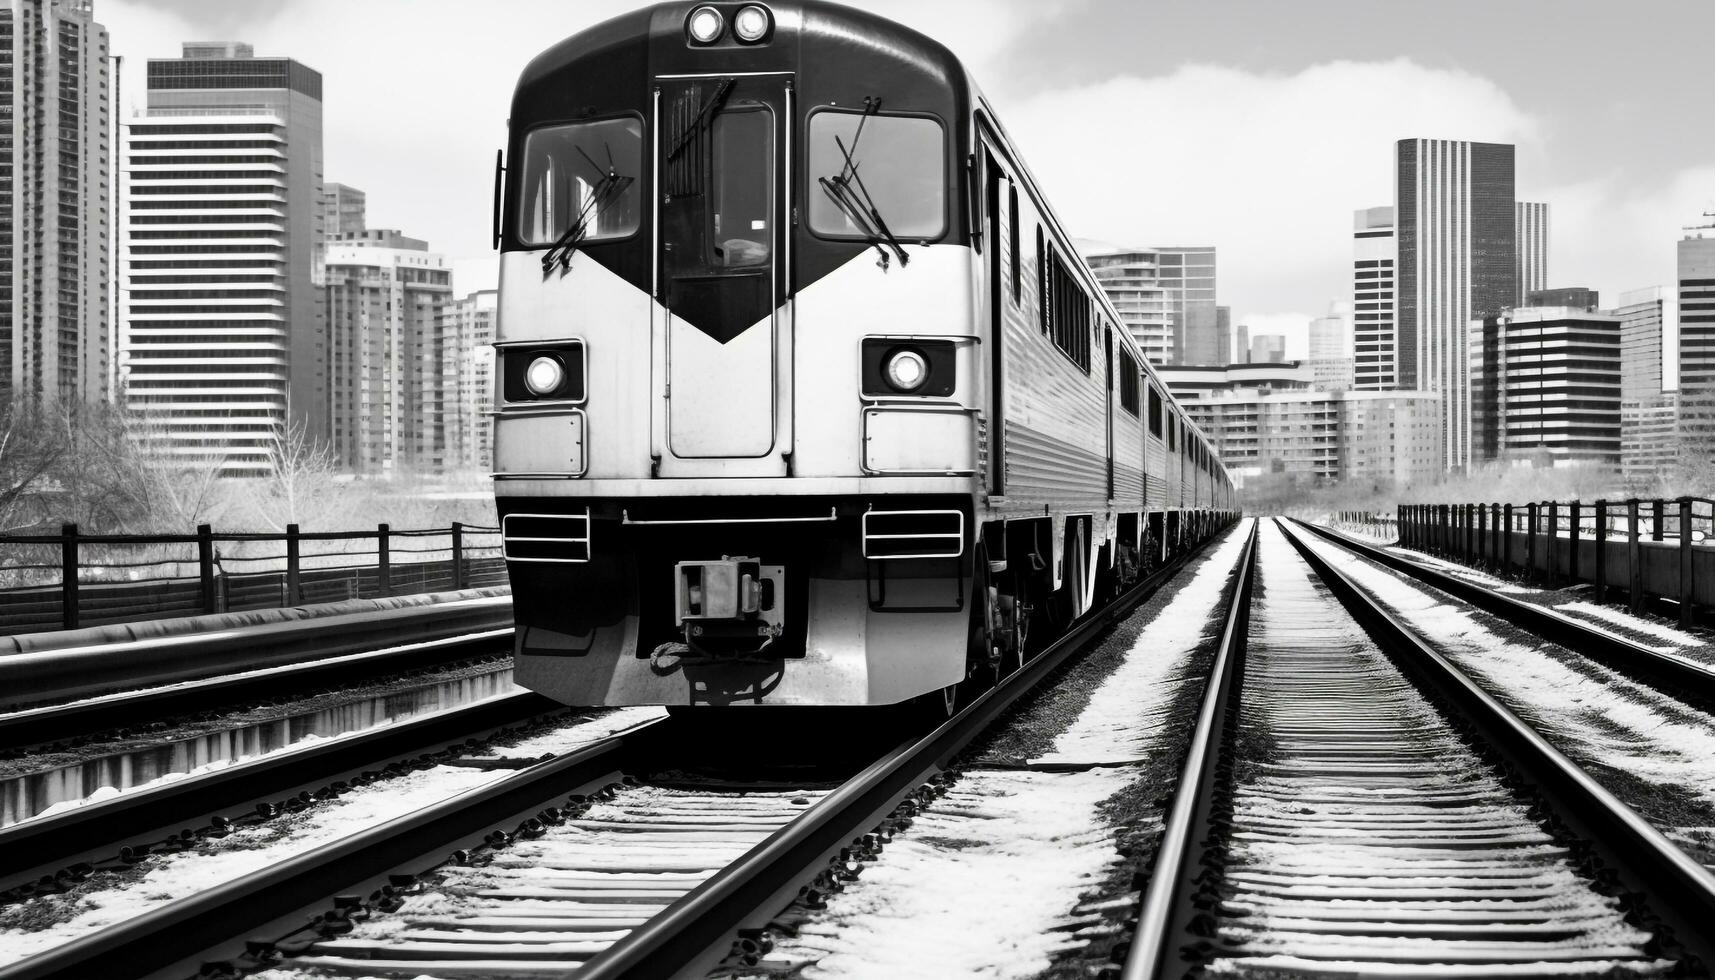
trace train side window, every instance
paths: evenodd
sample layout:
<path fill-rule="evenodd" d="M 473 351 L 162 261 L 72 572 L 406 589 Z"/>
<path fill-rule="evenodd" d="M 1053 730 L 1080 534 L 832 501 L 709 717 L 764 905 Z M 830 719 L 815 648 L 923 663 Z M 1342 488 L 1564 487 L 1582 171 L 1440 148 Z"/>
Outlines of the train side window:
<path fill-rule="evenodd" d="M 1122 408 L 1135 417 L 1139 414 L 1139 372 L 1137 362 L 1127 350 L 1120 348 L 1117 353 L 1119 380 L 1120 401 Z"/>
<path fill-rule="evenodd" d="M 1158 390 L 1151 384 L 1148 391 L 1148 425 L 1150 434 L 1158 438 L 1162 438 L 1162 399 Z"/>
<path fill-rule="evenodd" d="M 1036 253 L 1038 288 L 1037 292 L 1039 325 L 1042 333 L 1047 334 L 1050 328 L 1050 301 L 1045 238 L 1042 227 L 1038 225 L 1036 229 Z"/>
<path fill-rule="evenodd" d="M 1021 249 L 1018 193 L 1016 185 L 1009 181 L 1009 222 L 1010 268 L 1012 299 L 1015 308 L 1021 304 L 1020 270 L 1019 253 Z"/>
<path fill-rule="evenodd" d="M 945 234 L 948 178 L 943 128 L 936 118 L 823 109 L 811 115 L 808 139 L 809 220 L 811 230 L 822 238 L 869 240 L 880 232 L 876 219 L 898 240 L 919 241 L 937 240 Z"/>
<path fill-rule="evenodd" d="M 1092 334 L 1091 302 L 1078 283 L 1070 268 L 1050 246 L 1046 256 L 1048 301 L 1044 305 L 1048 312 L 1046 326 L 1056 346 L 1086 373 L 1091 370 Z"/>
<path fill-rule="evenodd" d="M 545 127 L 531 131 L 525 138 L 521 202 L 517 225 L 519 240 L 530 245 L 551 245 L 576 223 L 581 221 L 583 243 L 625 238 L 638 231 L 642 209 L 640 184 L 637 179 L 642 167 L 643 123 L 636 118 L 619 118 Z"/>

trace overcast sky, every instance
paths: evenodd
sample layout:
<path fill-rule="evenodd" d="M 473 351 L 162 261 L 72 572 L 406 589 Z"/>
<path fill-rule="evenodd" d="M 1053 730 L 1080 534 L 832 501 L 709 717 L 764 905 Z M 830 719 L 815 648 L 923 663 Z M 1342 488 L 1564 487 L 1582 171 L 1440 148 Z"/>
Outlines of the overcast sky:
<path fill-rule="evenodd" d="M 1080 237 L 1137 245 L 1215 245 L 1219 251 L 1218 298 L 1255 332 L 1284 329 L 1301 355 L 1303 322 L 1349 295 L 1352 210 L 1391 202 L 1391 151 L 1399 137 L 1430 137 L 1517 143 L 1519 196 L 1551 205 L 1550 284 L 1598 287 L 1609 304 L 1620 290 L 1670 282 L 1679 230 L 1715 206 L 1715 126 L 1710 123 L 1715 2 L 1398 0 L 873 0 L 861 4 L 939 38 L 968 62 L 1069 228 Z M 637 4 L 606 0 L 95 0 L 96 14 L 126 61 L 122 112 L 142 105 L 144 60 L 177 56 L 184 40 L 245 40 L 262 56 L 291 56 L 324 74 L 325 178 L 367 191 L 371 227 L 397 227 L 450 257 L 460 292 L 493 285 L 495 260 L 488 247 L 493 154 L 502 144 L 511 88 L 527 60 L 560 38 Z"/>

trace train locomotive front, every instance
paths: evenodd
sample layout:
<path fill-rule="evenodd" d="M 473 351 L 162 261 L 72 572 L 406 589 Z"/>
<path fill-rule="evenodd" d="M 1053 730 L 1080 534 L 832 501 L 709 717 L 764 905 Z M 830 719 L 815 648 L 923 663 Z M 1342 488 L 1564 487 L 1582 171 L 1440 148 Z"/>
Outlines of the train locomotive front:
<path fill-rule="evenodd" d="M 570 704 L 890 704 L 929 694 L 947 704 L 954 686 L 999 658 L 1028 610 L 1000 600 L 983 528 L 994 518 L 992 413 L 999 404 L 984 292 L 985 274 L 969 161 L 974 160 L 974 91 L 960 63 L 939 43 L 862 12 L 808 2 L 667 4 L 618 17 L 558 44 L 528 65 L 515 91 L 496 231 L 502 253 L 494 451 L 496 498 L 515 603 L 517 681 Z M 1050 568 L 1043 597 L 1065 576 Z"/>

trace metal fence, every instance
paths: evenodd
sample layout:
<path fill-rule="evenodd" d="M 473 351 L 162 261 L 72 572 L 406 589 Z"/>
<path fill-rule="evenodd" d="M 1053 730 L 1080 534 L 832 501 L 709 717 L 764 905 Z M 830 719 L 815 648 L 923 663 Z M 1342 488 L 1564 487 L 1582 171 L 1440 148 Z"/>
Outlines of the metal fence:
<path fill-rule="evenodd" d="M 1596 602 L 1605 602 L 1610 587 L 1624 591 L 1634 612 L 1651 596 L 1677 603 L 1680 623 L 1689 624 L 1697 607 L 1715 607 L 1715 499 L 1688 496 L 1672 499 L 1531 502 L 1526 504 L 1435 504 L 1401 505 L 1398 510 L 1399 542 L 1404 546 L 1554 585 L 1587 582 L 1594 584 Z"/>
<path fill-rule="evenodd" d="M 282 533 L 217 533 L 207 524 L 188 535 L 85 535 L 73 524 L 64 525 L 58 534 L 0 534 L 0 636 L 173 617 L 504 585 L 508 584 L 498 528 L 457 523 L 445 528 L 396 530 L 385 524 L 363 531 L 303 532 L 294 523 Z"/>

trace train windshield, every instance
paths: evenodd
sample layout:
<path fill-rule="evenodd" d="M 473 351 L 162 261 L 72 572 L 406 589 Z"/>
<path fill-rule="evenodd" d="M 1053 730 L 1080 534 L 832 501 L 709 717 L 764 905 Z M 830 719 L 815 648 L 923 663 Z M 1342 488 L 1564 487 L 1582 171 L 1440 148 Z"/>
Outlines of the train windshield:
<path fill-rule="evenodd" d="M 946 229 L 946 183 L 943 131 L 938 121 L 929 118 L 828 111 L 814 113 L 809 124 L 809 172 L 812 182 L 809 211 L 811 230 L 824 237 L 871 240 L 879 234 L 902 240 L 938 239 Z"/>
<path fill-rule="evenodd" d="M 553 245 L 575 227 L 580 242 L 595 242 L 628 237 L 639 229 L 641 209 L 641 186 L 638 180 L 643 154 L 643 125 L 638 119 L 623 118 L 540 128 L 527 135 L 524 154 L 522 206 L 519 217 L 518 235 L 525 244 Z"/>

